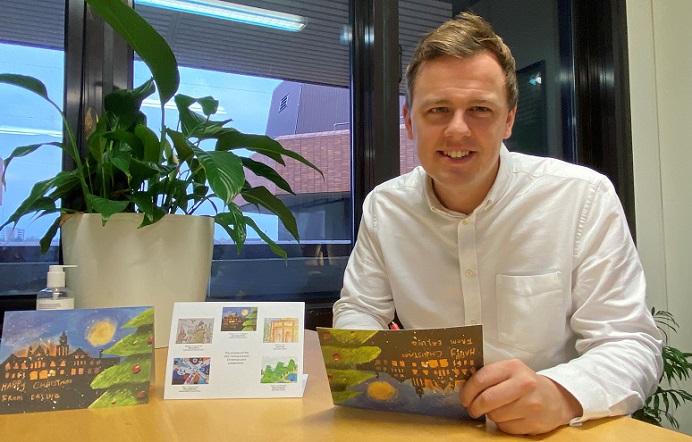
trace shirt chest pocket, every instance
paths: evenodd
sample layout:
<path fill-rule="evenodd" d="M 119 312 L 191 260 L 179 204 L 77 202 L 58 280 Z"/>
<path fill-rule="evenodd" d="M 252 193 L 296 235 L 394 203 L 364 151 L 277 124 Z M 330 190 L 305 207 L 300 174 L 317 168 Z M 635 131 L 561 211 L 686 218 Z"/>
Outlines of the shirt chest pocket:
<path fill-rule="evenodd" d="M 496 275 L 498 335 L 500 343 L 533 353 L 540 351 L 561 342 L 563 338 L 565 320 L 563 307 L 564 303 L 562 290 L 561 271 L 547 274 L 524 276 L 518 276 Z"/>

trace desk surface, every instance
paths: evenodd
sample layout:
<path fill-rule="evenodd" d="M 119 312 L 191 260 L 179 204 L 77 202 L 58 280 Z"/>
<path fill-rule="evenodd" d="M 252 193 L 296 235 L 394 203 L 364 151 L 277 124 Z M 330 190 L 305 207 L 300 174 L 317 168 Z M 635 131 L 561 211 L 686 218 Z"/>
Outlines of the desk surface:
<path fill-rule="evenodd" d="M 320 355 L 316 331 L 306 331 L 304 365 L 309 376 L 304 398 L 258 399 L 179 400 L 163 400 L 163 387 L 166 358 L 166 349 L 156 349 L 156 379 L 147 405 L 91 410 L 87 409 L 0 416 L 0 436 L 7 441 L 32 440 L 63 441 L 202 441 L 225 440 L 270 441 L 368 441 L 400 439 L 415 441 L 438 440 L 519 440 L 484 424 L 418 415 L 375 411 L 333 406 L 324 368 Z M 580 441 L 691 441 L 688 436 L 628 418 L 620 417 L 588 422 L 581 427 L 565 427 L 543 436 L 523 438 L 527 440 Z"/>

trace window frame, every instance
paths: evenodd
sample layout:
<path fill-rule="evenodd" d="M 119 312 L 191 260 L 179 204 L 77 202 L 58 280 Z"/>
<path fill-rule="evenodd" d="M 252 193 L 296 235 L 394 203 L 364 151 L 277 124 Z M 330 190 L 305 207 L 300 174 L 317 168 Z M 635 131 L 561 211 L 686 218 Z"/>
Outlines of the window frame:
<path fill-rule="evenodd" d="M 560 41 L 564 72 L 572 72 L 575 82 L 563 86 L 563 112 L 574 109 L 576 119 L 563 117 L 563 148 L 575 147 L 574 162 L 594 168 L 606 174 L 613 182 L 622 200 L 631 230 L 634 235 L 634 196 L 629 109 L 625 0 L 609 0 L 587 7 L 571 0 L 557 0 L 561 34 Z M 376 185 L 399 174 L 399 84 L 403 69 L 398 38 L 398 0 L 350 0 L 350 23 L 353 29 L 350 54 L 352 139 L 352 246 L 356 237 L 364 198 Z M 128 87 L 132 85 L 133 53 L 99 18 L 90 13 L 83 0 L 65 0 L 65 86 L 64 109 L 68 121 L 74 132 L 79 135 L 81 150 L 85 151 L 83 121 L 88 112 L 100 112 L 103 95 L 114 87 Z M 338 297 L 338 291 L 326 294 L 321 303 L 328 303 Z M 75 166 L 66 154 L 63 158 L 63 169 L 69 170 Z M 456 13 L 460 4 L 468 6 L 469 2 L 450 0 Z"/>

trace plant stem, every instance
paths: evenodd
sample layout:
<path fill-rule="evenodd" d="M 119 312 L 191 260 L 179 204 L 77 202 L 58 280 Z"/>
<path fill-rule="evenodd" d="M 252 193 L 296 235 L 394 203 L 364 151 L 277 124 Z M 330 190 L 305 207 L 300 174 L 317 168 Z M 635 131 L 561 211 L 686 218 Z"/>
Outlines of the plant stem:
<path fill-rule="evenodd" d="M 91 212 L 91 204 L 87 198 L 90 188 L 93 187 L 90 182 L 88 185 L 84 177 L 84 166 L 82 162 L 74 135 L 66 118 L 60 113 L 66 132 L 67 130 L 67 135 L 70 140 L 70 145 L 72 148 L 72 153 L 79 177 L 79 182 L 82 187 L 82 192 L 84 195 L 84 200 L 87 206 L 87 212 Z M 91 181 L 91 174 L 89 174 L 89 181 Z M 60 110 L 54 103 L 52 104 L 59 110 Z"/>

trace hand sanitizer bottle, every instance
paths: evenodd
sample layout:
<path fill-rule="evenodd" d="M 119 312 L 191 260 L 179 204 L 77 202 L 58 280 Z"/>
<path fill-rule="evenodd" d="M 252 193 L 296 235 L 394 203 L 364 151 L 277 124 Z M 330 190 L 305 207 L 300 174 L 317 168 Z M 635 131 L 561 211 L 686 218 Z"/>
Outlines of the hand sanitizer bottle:
<path fill-rule="evenodd" d="M 65 310 L 74 308 L 74 298 L 70 297 L 65 282 L 65 275 L 64 268 L 77 267 L 74 265 L 50 265 L 47 275 L 47 287 L 39 292 L 37 295 L 36 310 Z"/>

